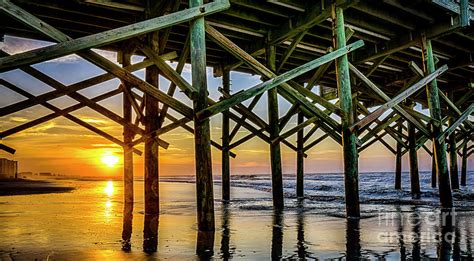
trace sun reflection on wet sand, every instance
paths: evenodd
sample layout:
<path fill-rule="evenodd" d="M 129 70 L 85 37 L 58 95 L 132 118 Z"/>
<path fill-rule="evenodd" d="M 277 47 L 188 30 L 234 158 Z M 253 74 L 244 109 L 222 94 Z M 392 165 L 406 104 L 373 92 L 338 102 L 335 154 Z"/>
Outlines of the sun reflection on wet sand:
<path fill-rule="evenodd" d="M 114 196 L 115 190 L 113 181 L 107 181 L 106 185 L 103 190 L 103 191 L 107 197 L 106 200 L 105 204 L 104 215 L 107 219 L 105 221 L 109 222 L 110 221 L 109 219 L 112 215 L 113 211 L 113 207 L 112 198 Z"/>
<path fill-rule="evenodd" d="M 72 193 L 41 195 L 6 197 L 0 199 L 0 234 L 5 235 L 8 240 L 0 240 L 0 260 L 18 259 L 22 260 L 47 259 L 95 260 L 110 259 L 148 259 L 195 260 L 199 258 L 208 259 L 231 259 L 268 260 L 273 255 L 275 259 L 347 259 L 352 258 L 397 260 L 414 257 L 424 259 L 435 258 L 439 254 L 447 258 L 472 260 L 473 211 L 457 212 L 455 227 L 450 228 L 429 219 L 433 214 L 433 209 L 424 207 L 399 206 L 381 213 L 382 217 L 370 217 L 355 221 L 347 221 L 343 218 L 321 215 L 325 207 L 307 199 L 303 202 L 287 201 L 288 209 L 280 213 L 271 211 L 271 194 L 267 193 L 256 196 L 256 191 L 236 187 L 233 196 L 238 199 L 226 204 L 216 202 L 216 227 L 221 228 L 212 233 L 198 233 L 196 229 L 195 184 L 165 182 L 161 184 L 161 210 L 158 239 L 158 252 L 150 255 L 142 253 L 143 209 L 143 182 L 138 180 L 135 192 L 137 205 L 133 227 L 135 232 L 129 241 L 129 251 L 121 251 L 121 237 L 123 210 L 122 199 L 123 187 L 121 181 L 100 181 L 96 182 L 68 181 L 80 188 Z M 453 242 L 440 243 L 437 238 L 450 238 Z M 412 233 L 420 233 L 416 239 L 412 237 Z M 219 195 L 220 191 L 218 186 L 215 192 Z M 249 194 L 255 199 L 247 199 Z M 428 233 L 434 237 L 424 237 Z"/>
<path fill-rule="evenodd" d="M 104 192 L 109 198 L 113 196 L 114 192 L 114 186 L 113 181 L 108 181 L 106 187 L 104 188 Z"/>

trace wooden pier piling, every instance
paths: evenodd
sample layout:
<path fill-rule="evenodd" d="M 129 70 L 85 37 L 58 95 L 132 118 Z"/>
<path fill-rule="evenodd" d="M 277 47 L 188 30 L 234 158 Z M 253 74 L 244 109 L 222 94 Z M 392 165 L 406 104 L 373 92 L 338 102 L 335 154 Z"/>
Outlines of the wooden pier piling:
<path fill-rule="evenodd" d="M 418 167 L 418 158 L 416 146 L 417 145 L 416 138 L 416 132 L 415 127 L 412 123 L 408 122 L 408 129 L 409 151 L 409 156 L 410 174 L 411 194 L 413 199 L 419 199 L 421 191 L 420 190 L 419 170 Z"/>
<path fill-rule="evenodd" d="M 462 151 L 462 159 L 461 176 L 461 186 L 466 186 L 467 184 L 467 161 L 468 157 L 467 150 L 468 145 L 467 142 L 463 144 Z"/>
<path fill-rule="evenodd" d="M 302 129 L 297 132 L 297 150 L 296 171 L 296 194 L 298 198 L 303 198 L 304 196 L 304 129 Z M 298 113 L 297 118 L 297 124 L 299 125 L 303 124 L 304 120 L 304 116 L 302 113 Z"/>
<path fill-rule="evenodd" d="M 131 144 L 133 141 L 134 132 L 127 124 L 123 128 L 124 143 L 123 150 L 123 161 L 124 165 L 123 172 L 124 194 L 123 218 L 122 247 L 125 250 L 130 250 L 131 246 L 132 225 L 133 215 L 134 193 L 133 148 Z M 130 93 L 131 89 L 129 84 L 125 82 L 122 82 L 123 92 L 123 117 L 126 122 L 132 123 L 132 107 Z M 123 50 L 121 59 L 123 68 L 131 65 L 131 56 L 129 52 Z"/>
<path fill-rule="evenodd" d="M 277 209 L 282 209 L 284 206 L 283 183 L 282 178 L 282 167 L 281 158 L 280 141 L 270 143 L 270 158 L 272 182 L 273 206 Z M 270 140 L 274 140 L 279 137 L 280 133 L 279 126 L 278 94 L 276 88 L 273 88 L 268 91 L 268 114 L 269 124 Z M 267 45 L 266 50 L 266 61 L 269 69 L 274 72 L 276 71 L 276 47 L 272 45 Z"/>
<path fill-rule="evenodd" d="M 432 124 L 433 140 L 433 152 L 436 162 L 436 170 L 438 177 L 438 185 L 441 207 L 446 208 L 452 208 L 453 204 L 450 180 L 446 156 L 446 145 L 444 141 L 440 141 L 436 138 L 443 132 L 442 128 L 440 124 Z M 436 121 L 441 122 L 442 118 L 440 102 L 438 94 L 438 87 L 437 80 L 435 79 L 428 84 L 426 89 L 431 118 L 432 118 Z M 422 37 L 422 46 L 424 47 L 423 54 L 424 61 L 426 64 L 427 72 L 431 73 L 435 71 L 435 64 L 431 40 L 424 37 Z"/>
<path fill-rule="evenodd" d="M 156 132 L 160 129 L 159 116 L 159 111 L 158 100 L 153 96 L 145 94 L 144 102 L 145 104 L 145 133 L 150 134 L 145 141 L 144 155 L 144 196 L 145 202 L 144 233 L 143 247 L 145 252 L 154 252 L 157 250 L 158 236 L 159 210 L 159 146 Z M 159 71 L 157 67 L 151 66 L 146 69 L 145 74 L 145 81 L 159 90 Z M 147 34 L 147 42 L 154 51 L 158 52 L 159 48 L 158 43 L 158 33 Z"/>
<path fill-rule="evenodd" d="M 229 135 L 230 133 L 230 120 L 227 113 L 223 113 L 222 116 L 222 199 L 226 201 L 230 200 L 230 157 L 229 153 L 230 139 Z M 223 89 L 226 93 L 230 93 L 230 70 L 223 70 Z"/>
<path fill-rule="evenodd" d="M 449 147 L 449 166 L 451 182 L 451 186 L 453 190 L 459 190 L 459 183 L 457 155 L 457 146 L 456 133 L 454 132 L 448 137 Z M 455 120 L 451 118 L 450 117 L 449 124 L 451 125 L 453 124 Z M 450 95 L 452 100 L 453 95 Z"/>
<path fill-rule="evenodd" d="M 401 143 L 399 142 L 397 142 L 396 149 L 396 155 L 395 153 L 396 159 L 395 179 L 395 189 L 397 190 L 401 190 L 402 186 L 402 149 L 403 147 Z M 398 125 L 397 130 L 401 133 L 403 129 L 402 126 L 403 123 L 402 122 L 398 122 L 397 125 Z"/>
<path fill-rule="evenodd" d="M 342 122 L 342 135 L 344 167 L 345 196 L 346 206 L 346 215 L 349 217 L 360 217 L 358 178 L 358 163 L 357 138 L 354 132 L 349 129 L 354 123 L 354 118 L 352 102 L 351 84 L 349 70 L 348 55 L 344 55 L 335 60 L 336 68 L 336 74 L 338 90 L 340 94 L 340 105 L 343 113 Z M 336 49 L 342 48 L 346 46 L 346 42 L 344 22 L 343 9 L 333 4 L 332 9 L 333 29 L 335 45 Z"/>
<path fill-rule="evenodd" d="M 432 168 L 431 173 L 431 186 L 432 188 L 436 188 L 437 186 L 437 175 L 436 162 L 436 158 L 434 154 L 434 146 L 432 146 L 432 154 L 431 158 L 432 160 L 431 164 Z"/>
<path fill-rule="evenodd" d="M 210 133 L 210 126 L 209 119 L 201 120 L 194 118 L 195 151 L 197 212 L 198 229 L 202 231 L 215 231 L 214 207 L 213 184 Z M 207 75 L 206 70 L 206 51 L 204 18 L 197 18 L 190 23 L 190 47 L 192 74 L 192 85 L 197 91 L 193 100 L 193 107 L 196 112 L 206 108 L 208 104 Z M 190 7 L 195 7 L 203 4 L 203 0 L 189 0 Z"/>

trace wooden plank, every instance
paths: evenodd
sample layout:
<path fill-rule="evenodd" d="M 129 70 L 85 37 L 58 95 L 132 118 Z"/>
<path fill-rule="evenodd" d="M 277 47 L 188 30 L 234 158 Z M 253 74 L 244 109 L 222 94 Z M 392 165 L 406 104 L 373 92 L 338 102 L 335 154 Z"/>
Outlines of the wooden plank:
<path fill-rule="evenodd" d="M 391 116 L 389 115 L 384 121 L 380 121 L 377 126 L 368 132 L 364 137 L 360 139 L 361 143 L 363 144 L 366 142 L 375 135 L 384 130 L 391 124 L 394 122 L 399 120 L 401 116 L 397 115 L 393 115 Z"/>
<path fill-rule="evenodd" d="M 385 129 L 389 135 L 396 141 L 397 141 L 397 144 L 401 144 L 404 148 L 405 147 L 407 146 L 403 140 L 402 137 L 404 136 L 403 133 L 400 132 L 395 130 L 391 127 L 387 125 Z M 368 115 L 370 114 L 369 110 L 363 105 L 364 104 L 358 103 L 358 106 L 361 111 L 363 115 Z M 380 125 L 381 124 L 383 124 L 383 122 L 378 120 L 376 120 L 376 123 Z M 363 143 L 367 141 L 367 140 L 360 139 L 359 142 L 363 144 Z"/>
<path fill-rule="evenodd" d="M 272 78 L 277 76 L 274 73 L 244 51 L 223 35 L 207 24 L 206 31 L 213 41 L 214 41 L 234 56 L 243 61 L 254 70 L 267 78 Z M 321 126 L 331 133 L 331 137 L 338 141 L 338 134 L 334 132 L 331 128 L 340 129 L 336 122 L 322 114 L 322 111 L 315 106 L 295 90 L 287 83 L 280 83 L 279 94 L 292 103 L 298 103 L 302 105 L 301 109 L 305 114 L 305 116 L 312 117 L 315 115 L 321 116 L 329 127 L 324 124 Z M 355 42 L 356 45 L 363 44 L 359 42 Z"/>
<path fill-rule="evenodd" d="M 447 70 L 447 66 L 443 66 L 431 74 L 424 78 L 405 90 L 401 93 L 389 101 L 382 105 L 369 115 L 358 122 L 351 127 L 351 131 L 362 128 L 370 123 L 382 115 L 386 111 L 392 108 L 399 103 L 417 91 L 424 86 L 433 79 L 437 77 Z"/>
<path fill-rule="evenodd" d="M 329 137 L 329 134 L 326 133 L 324 134 L 320 137 L 315 140 L 307 145 L 303 148 L 303 152 L 304 150 L 305 152 L 312 148 L 324 140 L 328 137 Z"/>
<path fill-rule="evenodd" d="M 270 33 L 271 37 L 269 44 L 277 44 L 285 40 L 293 37 L 301 33 L 326 20 L 331 17 L 331 8 L 325 8 L 323 4 L 313 4 L 310 9 L 303 13 L 297 15 L 292 19 L 277 28 L 273 29 Z M 357 1 L 343 1 L 345 2 L 339 6 L 342 7 L 347 8 L 357 3 Z"/>
<path fill-rule="evenodd" d="M 354 123 L 354 119 L 350 78 L 348 57 L 347 54 L 335 60 L 336 68 L 336 79 L 340 97 L 340 106 L 344 115 L 341 120 L 342 124 L 342 134 L 344 166 L 345 199 L 346 207 L 346 213 L 347 217 L 360 217 L 359 195 L 358 174 L 358 162 L 357 139 L 355 133 L 350 130 L 350 126 Z M 342 9 L 333 4 L 331 10 L 331 15 L 333 23 L 333 33 L 335 36 L 335 49 L 340 49 L 346 47 L 346 38 L 344 28 L 344 18 Z"/>
<path fill-rule="evenodd" d="M 125 26 L 114 29 L 104 32 L 87 36 L 77 39 L 72 39 L 54 29 L 46 24 L 40 23 L 38 18 L 33 20 L 28 19 L 30 15 L 21 9 L 6 0 L 1 0 L 0 5 L 1 9 L 16 18 L 31 26 L 39 31 L 48 31 L 47 35 L 59 42 L 58 44 L 21 53 L 8 57 L 0 58 L 0 72 L 11 70 L 21 66 L 28 65 L 56 58 L 74 53 L 87 49 L 102 46 L 134 37 L 162 29 L 221 11 L 229 8 L 230 4 L 228 0 L 219 0 L 206 4 L 190 8 L 167 15 L 162 16 Z"/>
<path fill-rule="evenodd" d="M 175 70 L 178 74 L 181 74 L 183 70 L 189 55 L 190 43 L 189 45 L 190 38 L 190 34 L 188 33 L 182 50 L 179 56 L 178 63 Z M 163 125 L 163 123 L 167 114 L 169 107 L 168 105 L 164 104 L 160 113 L 160 115 L 159 119 L 160 125 Z M 168 88 L 167 94 L 171 96 L 173 96 L 176 90 L 176 84 L 172 82 L 171 82 Z M 160 48 L 161 50 L 161 45 Z"/>
<path fill-rule="evenodd" d="M 349 67 L 352 72 L 368 87 L 373 90 L 376 94 L 386 102 L 390 101 L 390 97 L 389 97 L 381 90 L 361 72 L 354 66 L 351 64 L 349 64 Z M 397 112 L 412 123 L 427 136 L 431 136 L 431 134 L 429 130 L 420 122 L 404 110 L 401 106 L 395 104 L 394 108 Z"/>
<path fill-rule="evenodd" d="M 332 62 L 330 62 L 318 67 L 318 68 L 305 87 L 307 90 L 311 91 L 317 82 L 323 77 L 327 70 L 332 64 Z M 280 123 L 280 129 L 283 129 L 291 118 L 297 111 L 299 108 L 299 104 L 293 104 L 285 115 L 281 118 Z M 346 28 L 346 39 L 347 41 L 353 36 L 354 32 L 351 28 Z M 322 99 L 317 99 L 315 100 L 321 102 L 319 101 L 323 100 L 327 102 L 325 98 L 323 96 Z M 332 52 L 334 48 L 330 47 L 329 46 L 328 51 L 328 52 Z M 340 111 L 339 107 L 336 105 L 334 106 Z M 324 103 L 320 103 L 324 107 L 328 108 L 322 104 Z"/>
<path fill-rule="evenodd" d="M 328 62 L 349 52 L 362 46 L 363 42 L 359 41 L 340 49 L 314 60 L 299 67 L 284 73 L 276 77 L 270 70 L 267 75 L 274 78 L 259 84 L 246 90 L 233 95 L 229 98 L 219 102 L 197 113 L 197 118 L 202 120 L 208 118 L 248 99 L 269 90 L 278 86 L 294 78 Z M 236 55 L 239 57 L 245 57 L 249 58 L 249 55 L 240 52 Z M 215 29 L 210 29 L 208 25 L 206 30 L 213 33 Z M 217 35 L 213 34 L 213 38 L 216 39 Z M 251 57 L 250 55 L 251 60 L 255 60 Z"/>
<path fill-rule="evenodd" d="M 251 111 L 252 111 L 260 99 L 263 95 L 263 92 L 262 94 L 255 96 L 248 106 L 247 109 Z M 231 140 L 233 139 L 238 132 L 241 126 L 242 126 L 238 121 L 230 133 L 229 138 Z M 245 121 L 247 118 L 247 114 L 243 114 L 240 119 L 241 121 Z"/>
<path fill-rule="evenodd" d="M 282 140 L 286 139 L 296 133 L 310 125 L 318 121 L 318 117 L 313 117 L 299 124 L 293 128 L 280 135 L 280 136 L 275 139 L 272 140 L 273 143 L 279 142 Z"/>
<path fill-rule="evenodd" d="M 83 95 L 76 92 L 72 92 L 68 94 L 68 96 L 81 103 L 85 104 L 90 108 L 103 115 L 113 121 L 121 125 L 127 125 L 130 129 L 139 134 L 143 134 L 143 130 L 135 125 L 131 123 L 126 122 L 123 118 L 118 115 L 110 110 L 98 104 L 93 102 L 89 99 Z M 27 66 L 19 68 L 23 71 L 27 73 L 37 79 L 45 83 L 55 89 L 60 90 L 66 90 L 67 87 L 58 81 L 39 71 L 30 66 Z"/>
<path fill-rule="evenodd" d="M 15 154 L 16 150 L 13 148 L 6 145 L 0 143 L 0 150 L 6 151 L 7 152 L 11 154 Z"/>
<path fill-rule="evenodd" d="M 474 109 L 474 104 L 471 104 L 458 118 L 456 121 L 451 124 L 450 125 L 448 129 L 447 129 L 438 136 L 437 135 L 437 140 L 440 142 L 444 142 L 446 138 L 452 134 L 456 129 L 458 127 L 469 118 L 469 116 L 473 113 Z"/>
<path fill-rule="evenodd" d="M 141 45 L 140 48 L 147 57 L 150 58 L 159 69 L 162 74 L 184 92 L 184 94 L 192 99 L 196 94 L 197 90 L 182 77 L 179 72 L 175 71 L 172 67 L 159 57 L 158 53 L 154 51 L 149 47 L 145 45 Z"/>
<path fill-rule="evenodd" d="M 281 58 L 279 61 L 279 65 L 276 71 L 276 73 L 280 72 L 283 66 L 292 54 L 307 32 L 308 31 L 303 31 L 296 37 L 293 40 L 290 46 L 286 49 Z"/>

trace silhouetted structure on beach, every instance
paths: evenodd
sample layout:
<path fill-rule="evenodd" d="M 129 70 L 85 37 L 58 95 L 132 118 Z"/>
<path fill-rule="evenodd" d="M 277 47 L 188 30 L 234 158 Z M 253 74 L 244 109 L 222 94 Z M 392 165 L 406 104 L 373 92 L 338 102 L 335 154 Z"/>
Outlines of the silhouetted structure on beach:
<path fill-rule="evenodd" d="M 18 163 L 17 161 L 9 160 L 5 158 L 0 158 L 0 178 L 16 178 L 18 173 Z"/>

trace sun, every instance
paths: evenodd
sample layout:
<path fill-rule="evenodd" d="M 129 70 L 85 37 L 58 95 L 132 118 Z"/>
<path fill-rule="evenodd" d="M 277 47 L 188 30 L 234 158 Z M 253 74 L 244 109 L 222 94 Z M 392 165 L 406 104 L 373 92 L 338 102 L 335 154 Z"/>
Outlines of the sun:
<path fill-rule="evenodd" d="M 116 166 L 119 161 L 119 158 L 117 156 L 113 155 L 104 155 L 101 159 L 102 162 L 107 166 L 111 168 Z"/>

